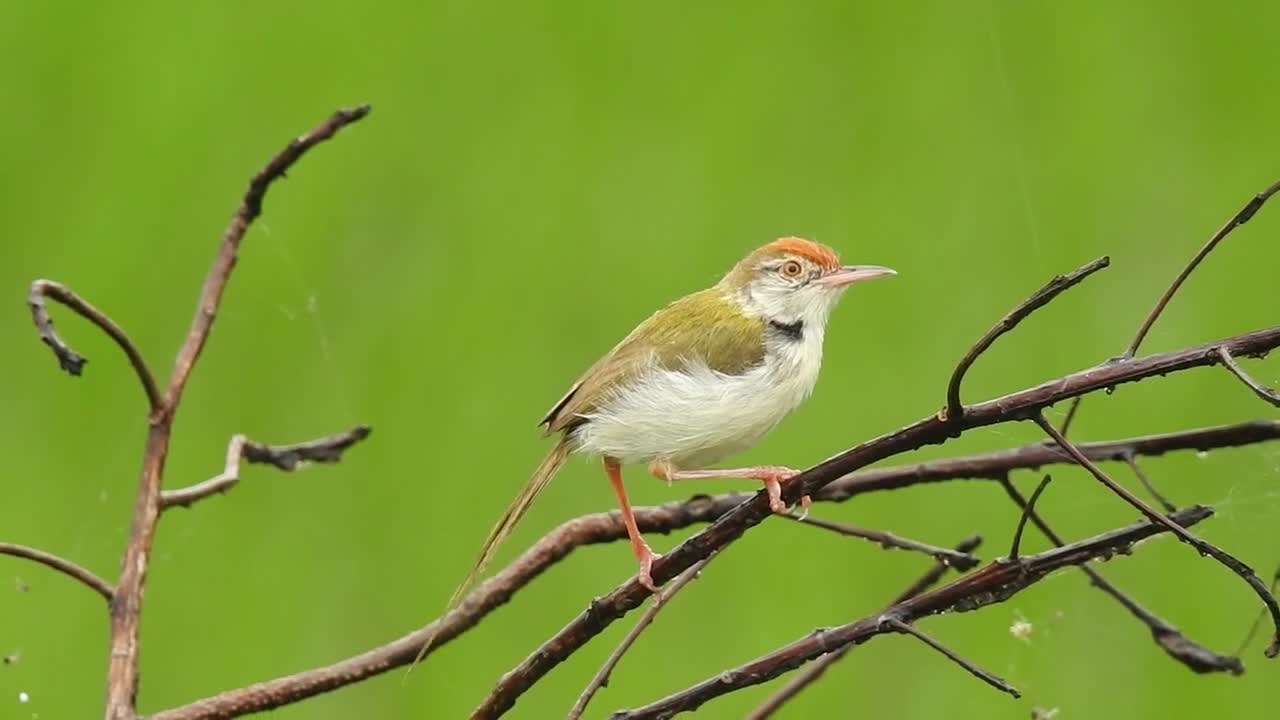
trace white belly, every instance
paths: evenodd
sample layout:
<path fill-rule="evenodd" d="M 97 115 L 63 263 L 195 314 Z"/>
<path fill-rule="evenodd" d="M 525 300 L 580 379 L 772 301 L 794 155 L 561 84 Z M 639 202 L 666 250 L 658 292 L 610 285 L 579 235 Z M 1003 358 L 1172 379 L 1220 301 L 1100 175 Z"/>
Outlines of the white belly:
<path fill-rule="evenodd" d="M 574 432 L 574 451 L 614 457 L 625 463 L 638 463 L 661 459 L 680 469 L 699 469 L 752 446 L 810 394 L 816 382 L 821 361 L 821 335 L 813 332 L 813 337 L 770 350 L 764 364 L 741 375 L 725 375 L 703 365 L 677 370 L 654 368 L 617 393 Z"/>

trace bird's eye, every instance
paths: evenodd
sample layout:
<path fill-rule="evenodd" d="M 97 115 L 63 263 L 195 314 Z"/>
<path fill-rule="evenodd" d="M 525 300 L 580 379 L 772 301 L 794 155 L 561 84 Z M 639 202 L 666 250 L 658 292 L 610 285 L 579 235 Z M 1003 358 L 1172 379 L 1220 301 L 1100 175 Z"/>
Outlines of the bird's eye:
<path fill-rule="evenodd" d="M 793 279 L 799 277 L 803 271 L 802 265 L 797 261 L 793 260 L 789 260 L 780 267 L 780 272 L 784 277 Z"/>

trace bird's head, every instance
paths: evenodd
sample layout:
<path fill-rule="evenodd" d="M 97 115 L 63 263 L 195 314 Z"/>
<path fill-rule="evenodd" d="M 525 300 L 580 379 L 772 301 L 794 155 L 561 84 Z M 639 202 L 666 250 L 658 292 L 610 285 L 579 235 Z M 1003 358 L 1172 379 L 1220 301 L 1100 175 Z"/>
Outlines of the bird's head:
<path fill-rule="evenodd" d="M 813 327 L 824 327 L 833 308 L 850 284 L 865 280 L 895 275 L 895 271 L 885 267 L 870 265 L 841 265 L 839 258 L 831 248 L 816 242 L 799 238 L 788 237 L 776 240 L 754 251 L 736 265 L 720 282 L 721 289 L 739 300 L 747 312 L 786 324 L 800 322 Z"/>

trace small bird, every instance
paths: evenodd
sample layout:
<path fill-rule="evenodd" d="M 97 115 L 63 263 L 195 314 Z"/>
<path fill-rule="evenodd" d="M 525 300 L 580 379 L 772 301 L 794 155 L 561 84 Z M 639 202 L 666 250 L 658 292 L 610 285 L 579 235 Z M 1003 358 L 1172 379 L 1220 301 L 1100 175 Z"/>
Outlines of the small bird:
<path fill-rule="evenodd" d="M 652 592 L 658 591 L 650 572 L 656 556 L 639 531 L 622 481 L 622 464 L 646 463 L 651 474 L 667 482 L 699 478 L 737 478 L 763 481 L 774 512 L 785 512 L 780 484 L 798 472 L 779 465 L 705 470 L 711 464 L 754 445 L 811 394 L 819 374 L 826 323 L 832 310 L 850 283 L 897 274 L 892 269 L 871 265 L 842 266 L 836 253 L 826 245 L 789 236 L 767 244 L 740 261 L 713 287 L 687 295 L 653 314 L 582 375 L 540 421 L 546 435 L 559 434 L 557 442 L 493 528 L 469 574 L 449 604 L 453 607 L 572 452 L 600 457 L 617 498 L 639 569 L 638 580 Z"/>

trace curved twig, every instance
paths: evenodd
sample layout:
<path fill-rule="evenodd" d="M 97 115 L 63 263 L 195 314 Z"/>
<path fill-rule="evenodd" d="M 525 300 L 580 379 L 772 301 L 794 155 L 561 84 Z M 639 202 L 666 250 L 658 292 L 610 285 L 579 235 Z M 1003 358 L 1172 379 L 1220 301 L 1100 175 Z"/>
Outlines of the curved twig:
<path fill-rule="evenodd" d="M 1217 348 L 1217 354 L 1223 365 L 1260 398 L 1273 406 L 1280 407 L 1280 393 L 1261 384 L 1245 371 L 1225 348 Z"/>
<path fill-rule="evenodd" d="M 1076 285 L 1094 273 L 1109 266 L 1109 257 L 1103 256 L 1065 275 L 1058 275 L 1007 314 L 972 346 L 955 367 L 948 384 L 946 396 L 945 418 L 952 422 L 958 422 L 964 413 L 964 407 L 960 395 L 961 387 L 966 373 L 976 360 L 1001 336 L 1012 330 L 1023 320 L 1038 309 L 1046 305 L 1062 293 Z"/>
<path fill-rule="evenodd" d="M 160 504 L 163 509 L 177 506 L 188 507 L 193 503 L 213 495 L 225 492 L 239 481 L 239 467 L 241 462 L 270 464 L 284 471 L 291 471 L 308 462 L 334 463 L 340 461 L 345 450 L 364 439 L 370 434 L 371 428 L 362 425 L 345 432 L 311 441 L 292 445 L 276 446 L 265 445 L 251 441 L 241 434 L 234 435 L 229 443 L 223 472 L 207 480 L 185 488 L 162 491 Z"/>
<path fill-rule="evenodd" d="M 1122 358 L 1133 358 L 1149 331 L 1183 283 L 1197 267 L 1233 230 L 1249 221 L 1271 196 L 1280 191 L 1280 182 L 1276 182 L 1252 198 L 1217 231 L 1206 242 L 1171 283 L 1144 319 Z"/>
<path fill-rule="evenodd" d="M 58 360 L 61 369 L 74 376 L 80 375 L 87 360 L 68 346 L 56 332 L 45 303 L 46 298 L 53 299 L 92 323 L 108 335 L 126 355 L 146 394 L 150 411 L 154 413 L 160 407 L 161 398 L 151 371 L 127 333 L 107 315 L 79 296 L 63 284 L 48 279 L 38 279 L 31 284 L 28 296 L 28 305 L 41 340 L 50 347 Z"/>
<path fill-rule="evenodd" d="M 1052 475 L 1046 474 L 1033 492 L 1029 500 L 1022 506 L 1020 516 L 1016 526 L 1008 556 L 1009 561 L 1016 562 L 1019 558 L 1019 551 L 1024 529 L 1030 515 L 1034 512 L 1036 504 L 1040 496 L 1052 480 Z"/>
<path fill-rule="evenodd" d="M 114 588 L 107 582 L 89 570 L 71 561 L 39 549 L 21 545 L 8 543 L 0 543 L 0 554 L 28 559 L 52 568 L 92 589 L 110 603 L 114 594 Z"/>

